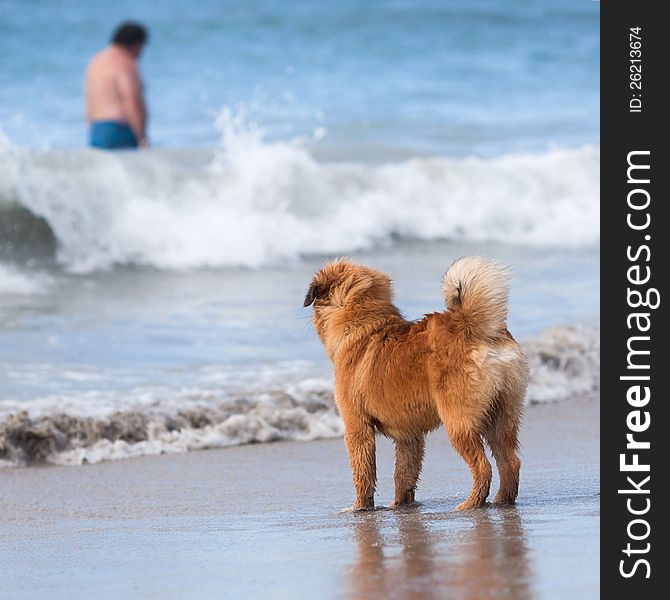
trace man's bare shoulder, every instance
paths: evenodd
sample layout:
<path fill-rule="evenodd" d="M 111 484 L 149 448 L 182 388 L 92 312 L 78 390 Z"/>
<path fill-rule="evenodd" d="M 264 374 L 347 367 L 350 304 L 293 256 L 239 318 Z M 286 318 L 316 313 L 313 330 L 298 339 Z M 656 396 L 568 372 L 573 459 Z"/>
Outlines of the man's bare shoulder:
<path fill-rule="evenodd" d="M 88 68 L 89 73 L 97 71 L 104 71 L 108 74 L 123 74 L 125 75 L 137 73 L 137 67 L 135 61 L 125 53 L 118 51 L 113 48 L 104 48 L 93 56 L 89 63 Z"/>

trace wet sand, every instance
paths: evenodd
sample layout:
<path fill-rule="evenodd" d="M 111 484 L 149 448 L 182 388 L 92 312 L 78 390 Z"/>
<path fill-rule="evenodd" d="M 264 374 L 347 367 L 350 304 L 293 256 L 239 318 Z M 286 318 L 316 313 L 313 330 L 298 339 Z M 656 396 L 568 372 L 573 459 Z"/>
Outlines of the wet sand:
<path fill-rule="evenodd" d="M 434 598 L 475 599 L 498 598 L 598 598 L 599 591 L 599 404 L 592 399 L 529 407 L 522 436 L 524 461 L 519 502 L 515 508 L 486 508 L 457 514 L 453 509 L 468 494 L 469 474 L 441 431 L 430 436 L 418 507 L 362 513 L 341 512 L 354 498 L 343 440 L 268 444 L 113 462 L 83 467 L 53 467 L 0 470 L 0 595 L 3 599 L 44 598 L 250 598 Z M 378 438 L 378 505 L 392 500 L 392 444 Z"/>

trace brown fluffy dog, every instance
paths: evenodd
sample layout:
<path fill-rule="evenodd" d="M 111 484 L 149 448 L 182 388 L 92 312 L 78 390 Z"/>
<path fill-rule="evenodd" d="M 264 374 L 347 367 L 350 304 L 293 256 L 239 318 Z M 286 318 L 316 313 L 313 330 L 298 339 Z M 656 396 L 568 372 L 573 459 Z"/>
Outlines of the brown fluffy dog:
<path fill-rule="evenodd" d="M 344 260 L 328 264 L 314 276 L 303 306 L 314 304 L 313 323 L 335 368 L 335 399 L 345 425 L 345 438 L 356 490 L 355 510 L 373 508 L 376 482 L 375 429 L 394 440 L 396 450 L 394 507 L 413 503 L 423 460 L 425 434 L 444 424 L 453 445 L 470 468 L 474 484 L 468 498 L 456 507 L 461 510 L 485 505 L 493 473 L 484 451 L 483 441 L 490 447 L 500 473 L 500 487 L 494 502 L 513 503 L 518 493 L 520 461 L 517 454 L 519 426 L 527 383 L 527 362 L 520 348 L 506 328 L 509 280 L 511 274 L 496 262 L 478 257 L 463 257 L 452 264 L 443 278 L 443 290 L 448 310 L 431 314 L 416 322 L 407 322 L 392 302 L 391 279 L 382 272 Z"/>

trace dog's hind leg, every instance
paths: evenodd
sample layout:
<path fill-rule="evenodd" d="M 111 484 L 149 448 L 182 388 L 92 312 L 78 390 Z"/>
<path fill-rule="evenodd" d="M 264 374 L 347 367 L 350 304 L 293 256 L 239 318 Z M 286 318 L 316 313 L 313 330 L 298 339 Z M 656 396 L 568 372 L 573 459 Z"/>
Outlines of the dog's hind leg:
<path fill-rule="evenodd" d="M 448 434 L 452 445 L 469 467 L 473 481 L 473 486 L 467 499 L 456 507 L 458 511 L 484 506 L 489 493 L 492 477 L 492 467 L 486 456 L 481 435 L 486 421 L 486 406 L 482 398 L 475 395 L 468 397 L 459 397 L 452 393 L 443 391 L 450 388 L 449 381 L 436 396 L 438 412 Z M 461 385 L 455 387 L 462 390 L 465 386 Z"/>
<path fill-rule="evenodd" d="M 421 471 L 424 454 L 425 442 L 423 433 L 415 438 L 407 440 L 395 440 L 395 454 L 396 456 L 394 474 L 395 492 L 395 498 L 390 507 L 395 507 L 414 503 L 416 487 Z"/>
<path fill-rule="evenodd" d="M 472 489 L 467 499 L 456 507 L 458 511 L 484 506 L 490 490 L 492 476 L 492 467 L 485 454 L 482 435 L 486 427 L 488 403 L 484 394 L 473 392 L 467 393 L 468 387 L 472 387 L 468 381 L 458 381 L 442 380 L 434 393 L 435 403 L 438 413 L 453 446 L 469 467 L 473 481 Z"/>
<path fill-rule="evenodd" d="M 485 454 L 483 445 L 480 435 L 470 427 L 456 426 L 452 424 L 446 427 L 453 446 L 468 465 L 473 479 L 473 486 L 467 499 L 456 507 L 458 511 L 484 506 L 489 493 L 492 477 L 492 468 Z"/>
<path fill-rule="evenodd" d="M 484 435 L 496 461 L 500 477 L 500 487 L 494 499 L 494 503 L 502 503 L 513 504 L 518 494 L 519 482 L 519 475 L 521 463 L 517 453 L 518 445 L 518 432 L 521 415 L 520 408 L 516 408 L 516 403 L 507 404 L 503 401 L 499 403 L 492 422 L 487 428 Z"/>
<path fill-rule="evenodd" d="M 358 419 L 345 419 L 345 442 L 352 470 L 354 484 L 356 491 L 356 499 L 353 506 L 353 510 L 362 510 L 374 508 L 374 495 L 376 483 L 375 433 L 372 424 Z"/>

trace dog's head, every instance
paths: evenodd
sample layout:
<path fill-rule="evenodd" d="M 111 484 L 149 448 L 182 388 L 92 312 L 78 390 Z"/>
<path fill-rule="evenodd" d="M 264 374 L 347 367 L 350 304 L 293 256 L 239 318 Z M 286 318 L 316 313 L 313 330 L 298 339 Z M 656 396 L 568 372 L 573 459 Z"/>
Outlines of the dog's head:
<path fill-rule="evenodd" d="M 397 311 L 392 303 L 391 284 L 390 278 L 384 273 L 368 267 L 354 263 L 345 259 L 341 259 L 326 265 L 316 273 L 311 282 L 304 303 L 305 308 L 313 304 L 313 323 L 318 334 L 330 355 L 329 348 L 340 339 L 344 332 L 360 322 L 362 317 L 376 318 L 389 310 Z"/>

